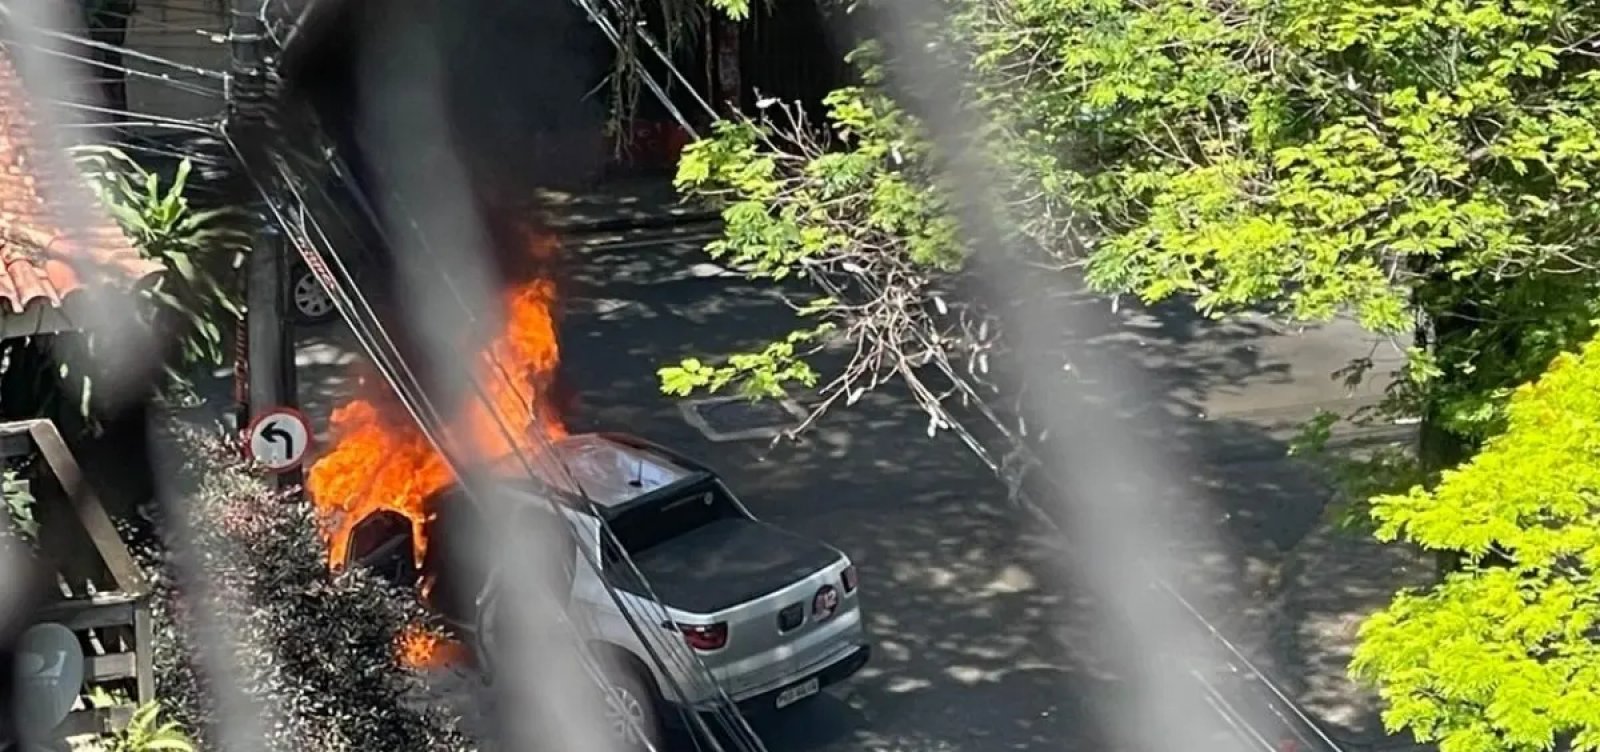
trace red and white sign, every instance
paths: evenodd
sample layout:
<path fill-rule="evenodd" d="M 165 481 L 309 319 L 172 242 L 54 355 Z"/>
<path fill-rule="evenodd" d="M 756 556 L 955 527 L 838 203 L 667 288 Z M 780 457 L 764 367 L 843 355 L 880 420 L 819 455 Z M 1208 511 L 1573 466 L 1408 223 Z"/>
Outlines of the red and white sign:
<path fill-rule="evenodd" d="M 286 472 L 299 466 L 304 461 L 310 450 L 313 436 L 309 421 L 304 414 L 295 409 L 287 407 L 276 407 L 263 412 L 252 420 L 244 435 L 244 447 L 247 457 L 273 472 Z"/>

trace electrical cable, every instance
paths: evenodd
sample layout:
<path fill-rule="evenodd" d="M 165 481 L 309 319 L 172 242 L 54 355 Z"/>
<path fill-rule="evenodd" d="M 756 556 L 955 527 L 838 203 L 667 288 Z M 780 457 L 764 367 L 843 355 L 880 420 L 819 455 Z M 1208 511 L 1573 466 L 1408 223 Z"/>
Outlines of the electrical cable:
<path fill-rule="evenodd" d="M 123 125 L 131 123 L 144 123 L 161 126 L 177 130 L 182 130 L 211 135 L 217 132 L 216 125 L 204 125 L 202 120 L 184 120 L 83 103 L 64 100 L 44 100 L 54 105 L 66 108 L 121 117 L 140 118 L 136 120 L 97 124 L 106 126 Z"/>
<path fill-rule="evenodd" d="M 47 47 L 34 46 L 39 52 L 53 56 L 93 66 L 100 69 L 115 71 L 125 75 L 157 81 L 169 85 L 178 90 L 203 96 L 222 98 L 225 93 L 219 89 L 211 89 L 173 78 L 169 75 L 152 73 L 114 64 L 104 61 L 72 54 L 68 52 Z M 116 82 L 120 80 L 116 78 L 96 79 L 93 82 Z"/>
<path fill-rule="evenodd" d="M 684 666 L 683 657 L 686 653 L 700 669 L 699 675 L 708 682 L 709 686 L 722 702 L 717 705 L 718 719 L 735 738 L 754 738 L 757 749 L 761 749 L 759 739 L 737 713 L 728 709 L 732 703 L 698 655 L 692 653 L 680 638 L 668 641 L 679 657 L 680 667 L 689 667 L 691 674 L 696 666 Z M 604 522 L 603 516 L 593 501 L 582 494 L 581 487 L 561 461 L 559 453 L 542 432 L 534 431 L 534 436 L 542 445 L 541 457 L 547 457 L 556 463 L 558 470 L 566 476 L 591 516 L 600 521 L 600 530 L 610 539 L 610 543 L 626 556 L 614 534 Z M 532 481 L 548 486 L 548 475 L 534 470 L 532 461 L 527 458 L 514 432 L 505 425 L 504 418 L 495 409 L 484 388 L 473 378 L 472 384 L 480 399 L 489 409 L 505 438 Z M 648 591 L 647 604 L 656 606 L 663 622 L 675 624 L 656 594 L 631 560 L 627 557 L 627 562 L 635 578 L 642 583 Z M 459 288 L 451 277 L 448 269 L 438 268 L 438 275 L 451 290 L 453 295 L 471 320 L 478 321 L 474 311 L 463 297 Z M 492 349 L 486 354 L 496 365 L 501 375 L 515 392 L 518 399 L 529 404 L 530 410 L 534 403 L 518 389 L 514 380 Z M 616 603 L 643 644 L 648 644 L 649 635 L 656 635 L 655 630 L 645 630 L 638 628 L 629 609 L 622 607 L 620 600 Z M 404 209 L 404 198 L 390 191 L 390 198 Z M 603 569 L 598 562 L 590 561 L 597 575 L 603 578 Z M 607 583 L 607 589 L 614 599 L 618 597 L 613 588 Z M 437 254 L 423 254 L 432 260 Z M 671 671 L 663 666 L 657 665 L 662 669 Z M 412 228 L 417 229 L 413 219 Z M 729 707 L 722 707 L 724 702 Z"/>
<path fill-rule="evenodd" d="M 692 82 L 681 72 L 671 60 L 671 57 L 642 22 L 633 31 L 658 58 L 671 74 L 689 93 L 708 116 L 716 118 L 717 114 L 714 108 L 701 95 Z M 626 15 L 626 10 L 619 0 L 607 0 L 608 4 L 620 15 Z M 640 76 L 648 76 L 648 72 L 640 70 Z M 590 0 L 574 0 L 578 2 L 586 3 Z"/>
<path fill-rule="evenodd" d="M 325 188 L 323 188 L 320 182 L 313 181 L 313 185 L 317 185 L 322 194 L 322 196 L 327 205 L 334 205 L 330 197 L 327 193 Z M 498 414 L 494 414 L 498 424 L 503 433 L 507 431 L 502 419 Z M 348 228 L 349 224 L 344 218 L 342 214 L 336 211 L 334 214 L 340 221 L 343 224 Z M 336 173 L 339 172 L 339 161 L 336 156 L 333 161 L 334 163 L 334 168 Z M 638 634 L 642 642 L 648 639 L 647 634 L 653 634 L 653 632 L 646 632 L 646 634 Z M 506 437 L 508 444 L 515 445 L 514 437 L 508 436 Z M 686 648 L 682 645 L 681 640 L 677 642 L 677 646 L 681 649 Z M 482 398 L 485 403 L 488 403 L 487 398 L 482 395 L 480 390 L 480 398 Z M 296 197 L 303 203 L 304 201 L 303 197 Z M 375 217 L 369 217 L 369 221 L 375 221 Z M 370 205 L 366 205 L 366 209 L 370 212 Z M 519 399 L 526 399 L 518 393 Z M 637 625 L 635 625 L 635 631 L 638 632 Z M 364 202 L 364 199 L 358 199 L 358 201 Z M 700 740 L 696 739 L 696 743 L 698 744 Z M 285 169 L 288 165 L 282 165 Z M 556 513 L 561 513 L 558 509 Z M 383 232 L 380 228 L 379 233 Z M 324 234 L 325 241 L 326 243 L 326 237 Z M 320 233 L 320 225 L 318 228 Z M 515 388 L 514 384 L 511 385 Z M 577 533 L 572 534 L 577 535 Z"/>
<path fill-rule="evenodd" d="M 351 324 L 355 334 L 380 374 L 390 385 L 409 413 L 426 435 L 433 424 L 444 425 L 443 416 L 421 390 L 420 383 L 415 374 L 398 354 L 398 349 L 383 327 L 377 315 L 360 291 L 354 276 L 338 255 L 331 253 L 334 263 L 331 268 L 312 242 L 297 245 L 297 250 L 312 272 L 328 291 L 336 307 Z M 293 184 L 292 176 L 279 163 L 278 168 L 280 178 L 302 208 L 307 206 Z M 256 181 L 282 226 L 291 233 L 295 226 L 278 212 L 264 186 Z M 302 216 L 302 222 L 308 221 L 331 251 L 332 244 L 313 217 Z M 353 296 L 332 275 L 332 268 L 337 269 L 356 291 Z M 255 177 L 248 164 L 245 171 Z M 430 442 L 437 443 L 430 435 Z"/>
<path fill-rule="evenodd" d="M 1293 715 L 1331 749 L 1336 751 L 1341 749 L 1341 745 L 1328 734 L 1299 707 L 1263 670 L 1258 667 L 1229 639 L 1186 598 L 1169 583 L 1163 580 L 1157 580 L 1157 586 L 1168 594 L 1207 630 L 1208 634 L 1225 648 L 1228 653 L 1288 708 Z"/>
<path fill-rule="evenodd" d="M 430 431 L 429 425 L 444 425 L 437 410 L 416 385 L 415 376 L 397 355 L 393 342 L 383 330 L 374 312 L 359 292 L 354 296 L 349 295 L 315 248 L 314 241 L 303 233 L 295 234 L 296 227 L 246 159 L 237 143 L 224 131 L 224 138 L 244 167 L 243 171 L 262 197 L 268 209 L 313 273 L 324 286 L 336 308 L 350 325 L 371 364 L 391 386 L 397 399 L 429 441 L 435 445 L 449 464 L 450 458 L 443 448 L 440 438 Z M 335 267 L 354 285 L 354 277 L 335 254 Z M 326 236 L 313 220 L 313 224 L 326 242 Z M 292 183 L 287 188 L 293 192 Z"/>
<path fill-rule="evenodd" d="M 151 13 L 126 13 L 103 9 L 91 10 L 89 15 L 95 18 L 116 19 L 125 23 L 124 33 L 145 29 L 178 32 L 200 36 L 204 36 L 212 33 L 196 27 L 153 18 Z M 78 27 L 58 27 L 57 31 L 68 32 L 112 31 L 116 29 L 89 25 Z M 214 7 L 209 13 L 192 13 L 197 16 L 203 15 L 208 19 L 223 20 Z M 160 7 L 164 10 L 173 9 L 169 1 L 164 1 Z"/>
<path fill-rule="evenodd" d="M 167 66 L 175 69 L 218 80 L 226 80 L 227 76 L 221 72 L 182 63 L 158 56 L 116 45 L 83 38 L 79 36 L 46 29 L 39 29 L 32 32 L 39 36 L 65 41 L 96 49 L 112 52 L 128 57 Z M 7 4 L 0 1 L 0 15 L 10 16 L 11 12 Z"/>
<path fill-rule="evenodd" d="M 646 71 L 640 70 L 639 74 L 648 88 L 669 113 L 692 138 L 699 138 L 698 132 L 672 101 L 660 84 Z M 590 4 L 590 0 L 573 0 L 586 14 L 620 53 L 625 49 L 621 35 L 609 20 L 604 17 L 597 8 Z"/>
<path fill-rule="evenodd" d="M 167 122 L 132 120 L 122 120 L 114 122 L 99 122 L 59 123 L 54 126 L 59 129 L 86 130 L 141 128 L 162 131 L 174 131 L 209 134 L 215 133 L 197 126 L 179 126 Z"/>
<path fill-rule="evenodd" d="M 188 160 L 192 163 L 199 166 L 224 166 L 231 163 L 216 157 L 190 152 L 185 152 L 174 149 L 155 147 L 129 142 L 120 142 L 116 144 L 116 149 L 147 154 L 154 156 Z"/>
<path fill-rule="evenodd" d="M 458 478 L 464 477 L 460 472 L 462 465 L 440 436 L 429 428 L 430 423 L 425 420 L 421 409 L 412 403 L 411 389 L 402 383 L 395 372 L 379 365 L 379 370 L 395 389 L 399 398 L 417 423 L 424 436 L 439 451 L 441 456 L 452 469 Z M 360 318 L 355 300 L 361 301 L 360 309 L 371 312 L 370 305 L 366 304 L 364 297 L 356 285 L 354 295 L 347 294 L 332 277 L 319 275 L 318 279 L 326 286 L 333 281 L 333 289 L 329 289 L 330 297 L 334 298 L 336 307 L 349 321 L 355 313 L 354 318 Z M 367 331 L 367 325 L 354 325 L 354 329 L 358 340 L 371 357 L 380 361 L 388 360 L 379 353 L 381 349 L 375 341 L 372 332 Z M 320 260 L 320 251 L 316 249 L 315 244 L 301 241 L 295 244 L 309 265 L 316 265 Z M 278 209 L 263 185 L 256 179 L 257 187 L 267 199 L 279 222 L 289 233 L 293 233 L 294 227 Z M 383 330 L 381 322 L 374 315 L 370 325 L 384 341 L 392 345 L 392 341 Z M 481 506 L 482 502 L 470 488 L 462 487 L 472 501 Z M 586 646 L 580 642 L 580 649 L 584 654 L 584 659 L 589 662 L 594 662 Z M 310 220 L 311 225 L 317 225 L 314 216 Z M 443 420 L 437 420 L 436 425 L 443 425 Z M 403 364 L 403 358 L 396 357 L 399 361 Z M 280 169 L 286 166 L 279 162 Z M 336 257 L 336 262 L 344 269 Z M 595 667 L 591 666 L 589 670 L 593 671 Z M 303 206 L 303 199 L 298 199 Z M 288 179 L 292 176 L 282 176 Z M 255 180 L 253 173 L 251 178 Z"/>
<path fill-rule="evenodd" d="M 1180 594 L 1168 581 L 1151 572 L 1152 584 L 1170 597 L 1204 628 L 1209 636 L 1224 647 L 1247 671 L 1287 707 L 1291 713 L 1333 752 L 1342 752 L 1342 747 L 1316 723 L 1263 671 L 1252 663 L 1232 642 L 1189 601 Z M 937 400 L 924 400 L 919 394 L 918 401 L 942 423 L 954 431 L 966 447 L 992 472 L 1000 473 L 1005 469 L 978 439 Z M 1011 432 L 970 385 L 950 368 L 950 364 L 943 359 L 936 358 L 937 367 L 980 411 L 991 424 L 1003 434 L 1010 438 Z M 846 301 L 845 290 L 823 274 L 811 276 L 828 295 Z M 1035 503 L 1024 499 L 1022 504 L 1039 521 L 1052 530 L 1060 532 L 1060 526 Z M 1184 658 L 1185 665 L 1207 692 L 1221 697 L 1221 693 L 1188 658 Z M 936 351 L 941 345 L 928 339 L 926 332 L 917 329 L 914 335 L 918 345 L 930 351 Z M 861 279 L 869 294 L 881 294 L 885 291 L 872 279 Z M 1249 732 L 1259 738 L 1259 731 L 1252 726 Z M 1244 718 L 1237 710 L 1230 710 L 1237 717 Z M 1296 728 L 1290 731 L 1304 739 Z M 1225 716 L 1229 723 L 1235 722 Z"/>

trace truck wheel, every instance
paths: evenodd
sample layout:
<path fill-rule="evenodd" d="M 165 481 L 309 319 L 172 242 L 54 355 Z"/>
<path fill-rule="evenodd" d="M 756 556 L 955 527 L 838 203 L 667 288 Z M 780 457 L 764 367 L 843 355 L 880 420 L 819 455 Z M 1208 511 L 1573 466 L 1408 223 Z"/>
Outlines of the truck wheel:
<path fill-rule="evenodd" d="M 664 737 L 658 713 L 659 704 L 651 684 L 638 674 L 637 670 L 620 669 L 609 672 L 612 689 L 607 698 L 603 717 L 608 731 L 623 750 L 664 750 Z"/>

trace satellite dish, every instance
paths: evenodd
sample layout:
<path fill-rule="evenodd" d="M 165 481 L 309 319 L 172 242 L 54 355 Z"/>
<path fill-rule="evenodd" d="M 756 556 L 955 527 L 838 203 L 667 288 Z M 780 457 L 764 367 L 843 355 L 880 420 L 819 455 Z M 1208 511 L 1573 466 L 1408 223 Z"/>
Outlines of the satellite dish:
<path fill-rule="evenodd" d="M 57 623 L 45 623 L 33 626 L 22 634 L 18 643 L 14 678 L 16 709 L 15 713 L 19 734 L 23 739 L 36 740 L 54 730 L 70 713 L 81 691 L 84 681 L 84 654 L 77 636 L 67 628 Z"/>

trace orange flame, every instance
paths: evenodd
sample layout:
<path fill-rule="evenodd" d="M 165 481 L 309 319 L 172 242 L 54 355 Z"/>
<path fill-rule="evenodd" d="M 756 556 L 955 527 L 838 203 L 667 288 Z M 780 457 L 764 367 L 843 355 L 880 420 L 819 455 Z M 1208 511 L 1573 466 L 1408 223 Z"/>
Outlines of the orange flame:
<path fill-rule="evenodd" d="M 413 626 L 401 632 L 396 642 L 398 657 L 404 665 L 420 668 L 436 668 L 456 663 L 466 656 L 466 648 L 460 643 L 452 640 L 439 632 Z"/>
<path fill-rule="evenodd" d="M 412 523 L 414 560 L 421 568 L 427 548 L 427 524 L 433 513 L 427 506 L 435 494 L 453 482 L 452 469 L 408 414 L 379 407 L 394 402 L 377 398 L 357 398 L 334 410 L 329 421 L 333 448 L 311 466 L 305 483 L 329 543 L 330 567 L 347 564 L 350 533 L 354 526 L 373 513 L 383 510 L 398 512 Z M 538 430 L 553 439 L 565 435 L 565 428 L 554 411 L 549 387 L 560 359 L 554 319 L 555 283 L 544 278 L 511 287 L 504 295 L 504 328 L 479 358 L 477 378 L 488 398 L 471 401 L 446 430 L 450 441 L 477 459 L 492 460 L 534 448 Z M 420 631 L 401 636 L 400 654 L 411 665 L 423 665 L 440 653 L 437 640 Z M 535 236 L 531 251 L 546 257 L 556 249 L 555 237 Z"/>

